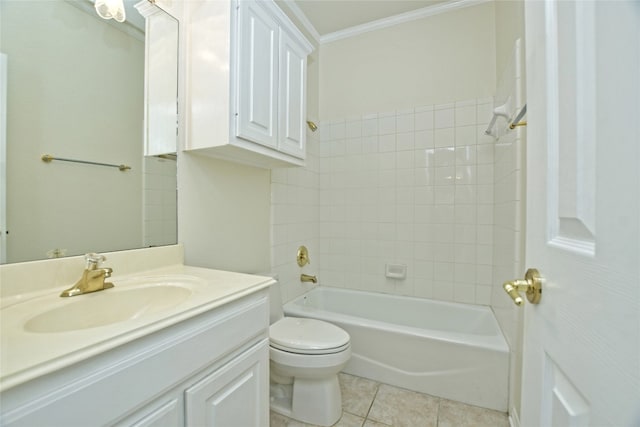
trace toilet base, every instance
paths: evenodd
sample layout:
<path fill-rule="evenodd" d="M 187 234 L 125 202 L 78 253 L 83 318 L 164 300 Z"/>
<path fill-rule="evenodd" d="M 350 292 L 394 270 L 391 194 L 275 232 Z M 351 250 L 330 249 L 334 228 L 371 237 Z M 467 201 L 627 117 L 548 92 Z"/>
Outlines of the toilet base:
<path fill-rule="evenodd" d="M 337 374 L 323 379 L 314 379 L 294 378 L 293 384 L 279 384 L 272 382 L 270 386 L 270 406 L 273 411 L 302 422 L 323 426 L 330 426 L 336 423 L 342 415 L 341 398 L 341 393 Z"/>
<path fill-rule="evenodd" d="M 293 419 L 291 412 L 293 385 L 291 384 L 282 384 L 271 382 L 270 385 L 270 409 L 275 412 Z"/>

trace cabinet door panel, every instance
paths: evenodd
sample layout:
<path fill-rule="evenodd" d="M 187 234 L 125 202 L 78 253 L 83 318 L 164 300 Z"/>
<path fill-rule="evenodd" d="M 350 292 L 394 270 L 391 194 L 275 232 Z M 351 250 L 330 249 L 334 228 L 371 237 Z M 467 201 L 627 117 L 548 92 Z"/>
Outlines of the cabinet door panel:
<path fill-rule="evenodd" d="M 158 407 L 153 409 L 143 416 L 144 417 L 131 423 L 127 422 L 119 424 L 123 426 L 128 425 L 132 427 L 174 427 L 182 424 L 182 408 L 178 403 L 177 399 L 173 399 Z M 135 417 L 129 417 L 130 420 Z"/>
<path fill-rule="evenodd" d="M 306 89 L 306 60 L 307 54 L 293 40 L 286 32 L 281 30 L 279 48 L 280 53 L 279 60 L 279 70 L 280 74 L 279 91 L 279 150 L 304 159 L 306 132 L 304 125 L 306 113 L 305 93 Z"/>
<path fill-rule="evenodd" d="M 277 44 L 279 28 L 277 23 L 258 3 L 240 2 L 239 18 L 238 87 L 237 136 L 260 144 L 275 148 L 277 147 L 277 130 L 276 126 L 277 114 Z"/>
<path fill-rule="evenodd" d="M 189 388 L 185 391 L 186 419 L 186 426 L 229 427 L 264 426 L 268 425 L 268 341 L 264 340 L 237 358 Z"/>

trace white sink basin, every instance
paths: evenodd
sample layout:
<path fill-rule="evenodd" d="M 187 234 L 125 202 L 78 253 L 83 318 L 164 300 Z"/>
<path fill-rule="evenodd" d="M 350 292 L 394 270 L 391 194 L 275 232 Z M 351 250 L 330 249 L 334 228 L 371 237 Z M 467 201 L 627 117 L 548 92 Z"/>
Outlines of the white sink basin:
<path fill-rule="evenodd" d="M 138 287 L 125 287 L 119 288 L 116 282 L 116 287 L 102 291 L 71 297 L 65 304 L 37 314 L 26 321 L 23 328 L 28 332 L 43 333 L 57 333 L 103 326 L 122 321 L 135 319 L 145 315 L 156 313 L 177 306 L 189 298 L 192 293 L 192 289 L 176 284 L 170 284 L 164 283 Z"/>
<path fill-rule="evenodd" d="M 270 278 L 176 264 L 108 278 L 116 286 L 102 291 L 65 298 L 59 296 L 62 290 L 71 286 L 66 281 L 55 286 L 18 294 L 11 294 L 0 299 L 0 391 L 4 390 L 70 366 L 123 345 L 181 323 L 193 319 L 194 324 L 199 324 L 198 317 L 212 310 L 264 289 L 274 282 Z M 49 279 L 49 274 L 39 274 L 37 268 L 33 275 L 23 273 L 13 280 Z"/>

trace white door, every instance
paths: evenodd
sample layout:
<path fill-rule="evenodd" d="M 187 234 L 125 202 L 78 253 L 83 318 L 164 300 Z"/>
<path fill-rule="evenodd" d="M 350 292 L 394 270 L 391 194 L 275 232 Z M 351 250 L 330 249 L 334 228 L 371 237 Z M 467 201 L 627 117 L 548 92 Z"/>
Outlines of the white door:
<path fill-rule="evenodd" d="M 640 426 L 640 178 L 640 3 L 636 1 L 525 1 L 528 116 L 527 145 L 527 267 L 537 268 L 545 279 L 540 305 L 525 304 L 523 386 L 521 425 L 526 426 Z"/>

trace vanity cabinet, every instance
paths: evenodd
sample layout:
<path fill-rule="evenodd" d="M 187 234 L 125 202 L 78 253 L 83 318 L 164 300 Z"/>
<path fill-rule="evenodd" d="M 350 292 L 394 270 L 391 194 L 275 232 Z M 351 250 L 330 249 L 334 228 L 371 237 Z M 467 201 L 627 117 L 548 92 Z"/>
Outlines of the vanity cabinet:
<path fill-rule="evenodd" d="M 267 289 L 257 292 L 149 335 L 132 341 L 71 366 L 3 391 L 0 425 L 8 427 L 57 425 L 85 427 L 103 425 L 147 427 L 206 426 L 267 426 L 269 421 L 268 372 L 269 367 L 268 338 L 269 307 Z"/>
<path fill-rule="evenodd" d="M 187 151 L 262 167 L 277 167 L 291 165 L 304 165 L 306 132 L 306 87 L 307 57 L 313 47 L 273 1 L 235 0 L 230 2 L 206 0 L 201 2 L 185 2 L 185 16 L 189 24 L 187 71 Z"/>
<path fill-rule="evenodd" d="M 123 421 L 116 424 L 123 427 L 127 426 L 136 427 L 161 427 L 180 426 L 184 425 L 183 420 L 183 405 L 181 405 L 179 396 L 173 396 L 167 400 L 160 400 L 149 407 L 137 412 L 132 416 Z"/>
<path fill-rule="evenodd" d="M 268 425 L 263 418 L 265 410 L 263 396 L 268 394 L 268 370 L 264 363 L 265 355 L 268 360 L 268 341 L 263 341 L 228 364 L 203 378 L 185 390 L 185 421 L 187 426 L 217 426 L 221 427 L 232 426 L 255 426 Z"/>
<path fill-rule="evenodd" d="M 268 393 L 268 341 L 264 340 L 226 364 L 195 380 L 180 386 L 167 396 L 158 399 L 151 404 L 114 425 L 124 427 L 161 427 L 192 426 L 225 427 L 266 426 L 265 413 L 268 409 L 268 403 L 264 398 Z"/>

